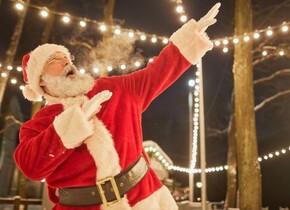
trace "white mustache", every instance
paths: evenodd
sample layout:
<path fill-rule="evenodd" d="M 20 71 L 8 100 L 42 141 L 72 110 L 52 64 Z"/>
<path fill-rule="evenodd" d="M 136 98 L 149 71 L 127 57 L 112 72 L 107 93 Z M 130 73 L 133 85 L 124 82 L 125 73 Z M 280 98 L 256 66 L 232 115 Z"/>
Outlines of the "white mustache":
<path fill-rule="evenodd" d="M 62 76 L 64 76 L 68 75 L 68 73 L 72 71 L 74 74 L 77 74 L 78 72 L 77 68 L 75 68 L 77 67 L 71 64 L 67 64 L 64 68 L 64 70 Z"/>

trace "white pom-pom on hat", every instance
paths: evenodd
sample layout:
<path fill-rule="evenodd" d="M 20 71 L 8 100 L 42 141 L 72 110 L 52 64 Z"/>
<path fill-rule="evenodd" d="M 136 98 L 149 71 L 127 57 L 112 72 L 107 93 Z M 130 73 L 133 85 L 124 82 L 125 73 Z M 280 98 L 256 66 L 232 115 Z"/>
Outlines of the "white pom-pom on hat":
<path fill-rule="evenodd" d="M 42 88 L 41 88 L 39 84 L 40 82 L 40 78 L 43 72 L 44 67 L 51 55 L 52 55 L 57 52 L 61 52 L 65 54 L 69 60 L 71 58 L 70 53 L 68 49 L 62 45 L 50 44 L 47 43 L 39 46 L 31 52 L 23 56 L 22 62 L 23 76 L 24 81 L 27 85 L 24 87 L 23 92 L 24 97 L 31 101 L 35 101 L 39 100 L 44 93 Z"/>

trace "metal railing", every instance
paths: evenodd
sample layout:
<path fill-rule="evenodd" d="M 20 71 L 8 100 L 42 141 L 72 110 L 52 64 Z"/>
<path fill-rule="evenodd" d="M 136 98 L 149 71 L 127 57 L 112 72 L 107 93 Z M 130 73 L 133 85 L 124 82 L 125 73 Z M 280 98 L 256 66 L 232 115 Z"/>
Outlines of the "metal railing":
<path fill-rule="evenodd" d="M 4 198 L 0 197 L 0 204 L 12 204 L 13 206 L 13 210 L 27 210 L 29 205 L 41 205 L 42 203 L 42 199 L 33 199 L 21 198 L 20 196 L 16 196 L 12 198 Z"/>

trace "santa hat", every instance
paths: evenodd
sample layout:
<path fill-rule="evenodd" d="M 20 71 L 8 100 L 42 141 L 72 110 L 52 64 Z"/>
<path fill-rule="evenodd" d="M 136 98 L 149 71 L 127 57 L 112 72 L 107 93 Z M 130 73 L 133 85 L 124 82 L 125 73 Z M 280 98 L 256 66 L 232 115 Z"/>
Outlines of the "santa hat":
<path fill-rule="evenodd" d="M 26 84 L 23 90 L 23 94 L 25 98 L 31 101 L 35 101 L 39 99 L 43 96 L 44 92 L 42 88 L 40 86 L 40 79 L 43 72 L 44 67 L 51 55 L 57 52 L 61 52 L 65 54 L 69 60 L 71 58 L 70 53 L 68 49 L 61 45 L 51 44 L 44 44 L 39 46 L 31 52 L 23 56 L 22 63 L 22 69 L 23 77 L 24 81 Z"/>

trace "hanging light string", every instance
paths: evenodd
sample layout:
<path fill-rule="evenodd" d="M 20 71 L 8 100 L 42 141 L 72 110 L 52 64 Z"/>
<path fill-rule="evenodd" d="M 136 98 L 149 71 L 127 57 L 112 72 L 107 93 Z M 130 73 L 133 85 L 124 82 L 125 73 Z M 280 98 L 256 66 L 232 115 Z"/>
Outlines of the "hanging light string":
<path fill-rule="evenodd" d="M 19 89 L 23 91 L 24 85 L 23 83 L 18 81 L 17 78 L 17 76 L 11 76 L 11 74 L 8 74 L 8 71 L 16 71 L 20 73 L 22 72 L 22 68 L 21 66 L 17 66 L 9 65 L 5 67 L 1 65 L 3 64 L 0 61 L 0 76 L 3 77 L 10 77 L 10 83 L 13 85 L 19 85 Z M 106 68 L 107 71 L 110 72 L 114 70 L 115 69 L 117 69 L 121 71 L 133 71 L 139 69 L 143 63 L 143 62 L 138 60 L 134 62 L 133 66 L 128 66 L 124 64 L 120 65 L 121 66 L 116 67 L 112 65 L 108 65 Z M 89 68 L 79 68 L 80 73 L 84 74 L 89 72 L 93 74 L 94 76 L 98 76 L 100 74 L 100 70 L 102 70 L 97 66 L 89 70 Z M 146 59 L 146 63 L 154 61 L 153 60 L 153 58 L 149 58 L 151 59 Z"/>
<path fill-rule="evenodd" d="M 199 77 L 201 69 L 199 64 L 197 64 L 196 78 L 194 81 L 193 79 L 189 80 L 188 85 L 190 86 L 190 90 L 193 94 L 193 100 L 192 102 L 190 98 L 189 105 L 190 103 L 189 107 L 193 109 L 193 114 L 192 119 L 189 119 L 193 121 L 192 135 L 192 147 L 190 151 L 191 151 L 191 158 L 189 168 L 189 170 L 193 173 L 194 170 L 196 166 L 197 158 L 198 139 L 199 129 L 199 92 L 200 88 Z"/>
<path fill-rule="evenodd" d="M 185 12 L 182 0 L 176 0 L 176 6 L 175 10 L 179 15 L 179 20 L 183 23 L 185 23 L 188 19 L 188 17 Z"/>
<path fill-rule="evenodd" d="M 97 26 L 100 31 L 100 32 L 104 32 L 108 30 L 108 27 L 110 27 L 114 34 L 119 35 L 122 33 L 126 33 L 129 37 L 130 38 L 136 38 L 141 41 L 145 41 L 149 39 L 152 44 L 158 43 L 162 43 L 164 45 L 168 44 L 169 40 L 167 37 L 153 34 L 149 34 L 141 31 L 132 29 L 122 28 L 118 25 L 109 26 L 104 23 L 105 22 L 100 22 L 96 20 L 85 18 L 83 18 L 71 15 L 69 13 L 53 11 L 54 10 L 49 10 L 48 8 L 35 5 L 31 4 L 27 5 L 22 1 L 17 1 L 16 5 L 15 3 L 15 8 L 19 10 L 23 10 L 25 6 L 30 7 L 34 9 L 36 9 L 40 11 L 39 13 L 42 18 L 46 18 L 51 14 L 61 16 L 61 20 L 64 24 L 68 24 L 73 20 L 77 21 L 79 23 L 79 27 L 85 28 L 87 25 L 87 23 L 91 23 L 97 25 Z"/>
<path fill-rule="evenodd" d="M 263 29 L 254 31 L 243 35 L 237 36 L 232 36 L 221 38 L 213 39 L 214 47 L 222 48 L 224 53 L 228 52 L 231 44 L 236 44 L 242 41 L 247 42 L 251 40 L 259 40 L 262 36 L 271 37 L 280 31 L 283 34 L 287 34 L 289 30 L 289 26 L 290 22 L 285 21 L 281 24 L 273 26 L 269 26 Z M 15 8 L 21 11 L 26 6 L 36 9 L 40 11 L 39 13 L 41 17 L 46 18 L 51 14 L 61 16 L 61 19 L 64 24 L 69 24 L 73 20 L 78 21 L 80 27 L 86 28 L 88 22 L 89 23 L 96 24 L 101 32 L 105 32 L 109 26 L 102 22 L 96 20 L 74 16 L 64 12 L 59 12 L 51 10 L 47 8 L 36 5 L 31 4 L 27 5 L 22 1 L 16 1 Z M 153 44 L 157 43 L 168 44 L 169 40 L 168 37 L 154 34 L 149 34 L 136 29 L 121 28 L 118 24 L 110 27 L 114 33 L 118 35 L 122 33 L 127 33 L 130 38 L 136 38 L 141 41 L 149 40 Z M 176 0 L 176 11 L 181 15 L 180 18 L 183 22 L 187 22 L 187 17 L 185 14 L 184 8 L 181 0 Z"/>
<path fill-rule="evenodd" d="M 275 36 L 275 34 L 288 34 L 290 22 L 285 22 L 285 21 L 281 24 L 273 26 L 269 26 L 265 29 L 257 30 L 253 32 L 238 36 L 227 37 L 215 39 L 212 40 L 214 44 L 214 47 L 221 48 L 222 48 L 224 53 L 227 53 L 231 47 L 232 44 L 236 44 L 240 42 L 248 42 L 251 40 L 255 41 L 261 39 L 261 37 L 265 37 L 270 38 Z"/>
<path fill-rule="evenodd" d="M 164 168 L 168 170 L 186 173 L 200 173 L 202 172 L 201 169 L 196 169 L 192 170 L 189 168 L 178 166 L 172 165 L 164 159 L 165 158 L 160 157 L 160 153 L 157 148 L 153 147 L 155 146 L 151 146 L 149 147 L 145 147 L 145 151 L 148 152 L 152 152 L 153 154 L 156 158 L 158 160 L 162 163 Z M 288 153 L 289 155 L 290 153 L 290 144 L 288 147 L 277 150 L 274 152 L 269 153 L 258 157 L 258 161 L 260 162 L 265 161 L 272 159 L 277 158 Z M 220 165 L 222 166 L 210 167 L 205 169 L 206 174 L 207 173 L 218 172 L 223 171 L 228 169 L 228 165 Z"/>
<path fill-rule="evenodd" d="M 84 67 L 79 68 L 80 73 L 85 73 L 90 72 L 95 75 L 98 75 L 101 71 L 105 70 L 109 72 L 113 71 L 114 69 L 118 69 L 121 71 L 133 71 L 139 69 L 143 62 L 138 60 L 134 62 L 133 66 L 128 66 L 124 64 L 123 64 L 119 66 L 108 65 L 105 69 L 101 69 L 100 67 L 96 66 L 90 69 L 91 68 L 82 68 Z M 262 46 L 256 53 L 256 55 L 260 56 L 265 58 L 271 56 L 290 56 L 290 52 L 289 47 L 281 46 Z M 2 66 L 2 64 L 0 61 L 0 76 L 2 77 L 6 77 L 9 75 L 6 71 L 14 71 L 21 72 L 23 67 L 19 66 L 15 66 L 9 65 L 6 67 Z M 199 92 L 197 90 L 199 83 L 198 79 L 195 82 L 195 91 L 194 89 L 195 102 L 198 101 L 198 96 Z M 10 82 L 13 84 L 19 84 L 19 83 L 16 78 L 17 77 L 13 77 L 9 76 L 11 77 Z M 148 59 L 147 58 L 145 62 L 150 62 L 154 59 L 152 58 Z M 194 130 L 194 139 L 199 130 Z M 194 122 L 194 123 L 198 124 L 198 119 L 193 118 Z M 23 89 L 22 85 L 20 85 L 19 89 Z M 197 116 L 196 109 L 194 115 L 195 116 Z M 198 75 L 199 73 L 197 70 L 196 74 Z"/>

